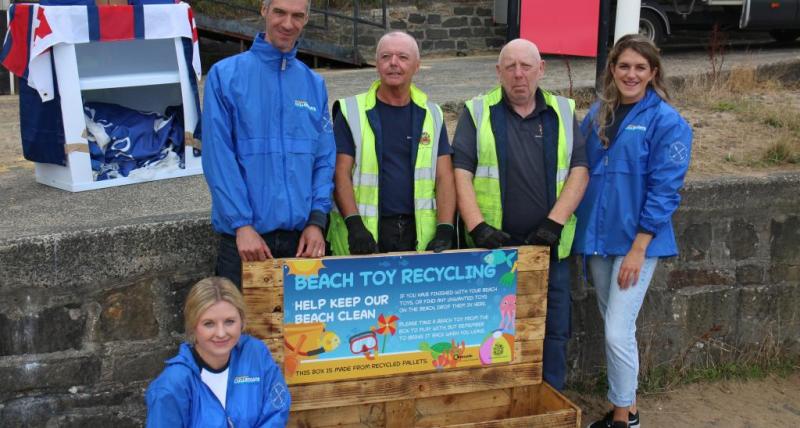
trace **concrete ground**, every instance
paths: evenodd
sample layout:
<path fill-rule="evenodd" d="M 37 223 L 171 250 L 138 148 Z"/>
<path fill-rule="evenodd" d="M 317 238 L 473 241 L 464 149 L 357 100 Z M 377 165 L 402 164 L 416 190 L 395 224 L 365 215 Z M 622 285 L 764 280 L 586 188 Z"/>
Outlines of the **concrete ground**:
<path fill-rule="evenodd" d="M 175 219 L 208 218 L 210 209 L 210 198 L 202 176 L 175 179 L 76 193 L 71 193 L 36 183 L 32 163 L 22 161 L 15 96 L 1 96 L 0 101 L 0 246 L 7 241 L 55 233 L 111 227 L 126 224 L 141 224 Z M 415 82 L 437 102 L 448 108 L 455 108 L 469 98 L 492 87 L 496 82 L 494 71 L 495 55 L 425 60 Z M 725 53 L 724 69 L 740 66 L 753 66 L 800 61 L 800 44 L 787 47 L 769 45 L 753 48 L 738 48 Z M 356 70 L 321 70 L 329 89 L 331 100 L 364 91 L 376 76 L 374 69 Z M 705 73 L 710 70 L 707 52 L 700 49 L 665 52 L 665 67 L 668 76 L 684 76 Z M 570 86 L 566 59 L 547 58 L 546 74 L 540 86 L 550 89 L 565 89 Z M 595 59 L 571 58 L 569 62 L 574 89 L 594 86 Z"/>

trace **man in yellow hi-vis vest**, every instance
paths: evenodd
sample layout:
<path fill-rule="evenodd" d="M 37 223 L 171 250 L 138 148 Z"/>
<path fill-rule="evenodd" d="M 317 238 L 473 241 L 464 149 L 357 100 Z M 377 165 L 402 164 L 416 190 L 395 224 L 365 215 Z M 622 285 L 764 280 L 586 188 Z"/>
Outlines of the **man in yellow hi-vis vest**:
<path fill-rule="evenodd" d="M 456 200 L 450 147 L 440 107 L 427 99 L 427 95 L 411 83 L 420 65 L 419 49 L 414 38 L 404 32 L 389 32 L 381 38 L 376 49 L 376 66 L 379 76 L 367 92 L 336 101 L 334 105 L 334 132 L 337 148 L 334 197 L 338 209 L 332 212 L 328 237 L 333 255 L 366 254 L 378 252 L 434 250 L 438 252 L 451 248 L 455 234 L 453 222 Z"/>
<path fill-rule="evenodd" d="M 570 333 L 571 306 L 569 265 L 566 259 L 570 252 L 576 221 L 573 214 L 589 181 L 585 145 L 574 116 L 574 101 L 539 89 L 538 83 L 544 73 L 544 63 L 536 46 L 527 40 L 518 39 L 510 42 L 501 50 L 496 68 L 500 86 L 467 102 L 454 136 L 454 163 L 459 210 L 469 233 L 466 241 L 473 246 L 489 248 L 527 244 L 551 246 L 551 256 L 543 362 L 543 378 L 558 390 L 563 388 L 566 376 L 566 348 Z"/>

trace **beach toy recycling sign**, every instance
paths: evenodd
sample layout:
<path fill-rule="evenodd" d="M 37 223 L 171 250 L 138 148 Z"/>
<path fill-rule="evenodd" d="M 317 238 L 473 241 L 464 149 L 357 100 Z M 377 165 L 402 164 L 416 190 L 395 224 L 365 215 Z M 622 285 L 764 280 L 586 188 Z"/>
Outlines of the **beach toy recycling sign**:
<path fill-rule="evenodd" d="M 509 362 L 513 359 L 516 308 L 517 252 L 514 248 L 434 254 L 371 256 L 367 257 L 290 260 L 284 264 L 284 367 L 287 384 L 297 384 L 417 372 L 442 371 L 457 367 L 482 366 Z"/>

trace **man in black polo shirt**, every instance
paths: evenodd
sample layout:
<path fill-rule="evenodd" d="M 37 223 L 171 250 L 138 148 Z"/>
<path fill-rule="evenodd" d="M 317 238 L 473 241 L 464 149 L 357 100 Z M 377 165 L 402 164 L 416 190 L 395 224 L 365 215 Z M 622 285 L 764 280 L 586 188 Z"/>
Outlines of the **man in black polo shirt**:
<path fill-rule="evenodd" d="M 442 251 L 452 247 L 454 233 L 455 191 L 450 147 L 441 109 L 429 100 L 426 94 L 411 84 L 420 64 L 419 51 L 414 38 L 403 32 L 391 32 L 381 37 L 376 50 L 376 60 L 379 77 L 365 93 L 336 101 L 334 105 L 334 132 L 337 148 L 334 196 L 338 210 L 332 213 L 329 237 L 333 254 L 338 255 L 417 250 Z"/>
<path fill-rule="evenodd" d="M 527 40 L 517 39 L 508 43 L 501 51 L 496 68 L 500 86 L 468 102 L 459 121 L 454 138 L 454 163 L 459 210 L 469 233 L 468 241 L 474 246 L 489 248 L 530 244 L 551 246 L 551 256 L 543 366 L 543 379 L 559 390 L 563 388 L 566 375 L 566 347 L 570 334 L 571 303 L 569 266 L 567 261 L 575 228 L 574 212 L 580 201 L 588 181 L 588 172 L 584 141 L 574 116 L 574 101 L 560 97 L 538 88 L 538 83 L 544 72 L 544 64 L 535 45 Z"/>

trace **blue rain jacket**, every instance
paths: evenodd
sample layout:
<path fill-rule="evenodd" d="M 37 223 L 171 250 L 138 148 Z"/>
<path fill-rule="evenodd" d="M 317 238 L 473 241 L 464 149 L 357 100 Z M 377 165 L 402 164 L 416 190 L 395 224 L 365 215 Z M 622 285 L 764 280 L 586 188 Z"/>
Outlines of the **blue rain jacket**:
<path fill-rule="evenodd" d="M 215 231 L 233 235 L 238 227 L 251 225 L 261 234 L 277 230 L 303 230 L 312 211 L 323 217 L 330 211 L 335 159 L 335 146 L 328 106 L 327 93 L 323 79 L 296 58 L 296 48 L 288 53 L 281 52 L 265 41 L 261 32 L 256 38 L 250 50 L 218 62 L 209 71 L 205 85 L 202 121 L 203 147 L 202 165 L 212 198 L 212 223 Z"/>
<path fill-rule="evenodd" d="M 147 428 L 181 428 L 200 427 L 227 428 L 231 426 L 238 428 L 249 427 L 256 428 L 283 427 L 287 424 L 290 406 L 290 395 L 279 367 L 273 361 L 265 345 L 259 340 L 247 335 L 242 335 L 238 343 L 232 350 L 229 365 L 229 373 L 225 409 L 201 378 L 200 369 L 195 362 L 189 345 L 185 343 L 180 346 L 178 355 L 166 362 L 167 367 L 149 386 L 146 391 L 147 415 Z"/>
<path fill-rule="evenodd" d="M 679 190 L 683 187 L 684 179 L 690 160 L 692 132 L 688 124 L 675 109 L 659 97 L 655 91 L 648 89 L 644 98 L 637 103 L 622 122 L 608 150 L 602 148 L 595 119 L 600 105 L 594 104 L 581 125 L 581 130 L 586 137 L 586 147 L 590 171 L 590 180 L 583 199 L 576 212 L 578 220 L 573 252 L 586 255 L 623 256 L 627 254 L 638 231 L 647 231 L 655 234 L 646 252 L 646 257 L 666 257 L 678 254 L 671 219 L 681 200 Z"/>

